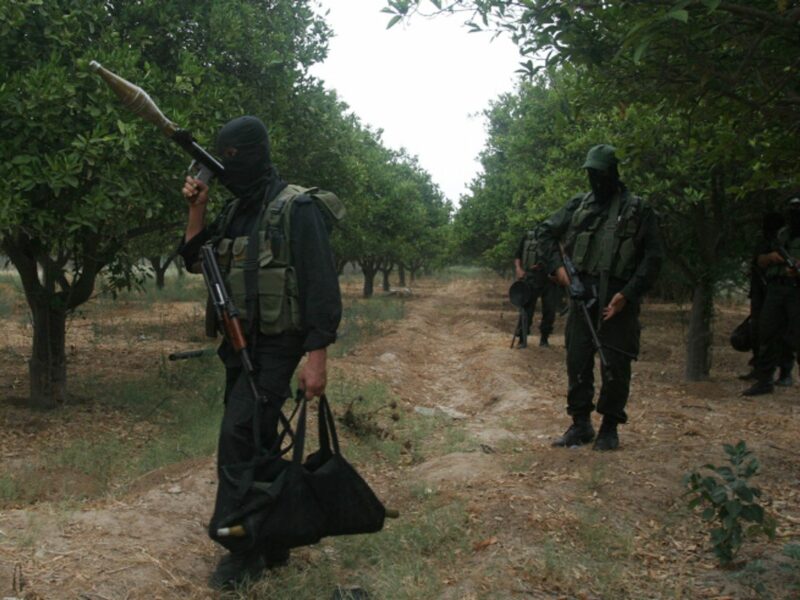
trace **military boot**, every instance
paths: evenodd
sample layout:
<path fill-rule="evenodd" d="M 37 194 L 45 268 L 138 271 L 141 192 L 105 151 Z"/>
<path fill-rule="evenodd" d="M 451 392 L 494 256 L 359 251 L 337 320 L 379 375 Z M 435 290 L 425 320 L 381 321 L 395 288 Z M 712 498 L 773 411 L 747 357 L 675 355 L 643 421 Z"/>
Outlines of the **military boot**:
<path fill-rule="evenodd" d="M 539 344 L 540 347 L 545 347 L 545 348 L 549 347 L 548 336 L 548 334 L 541 334 Z"/>
<path fill-rule="evenodd" d="M 790 369 L 781 368 L 778 377 L 774 383 L 774 385 L 785 387 L 790 387 L 793 385 L 793 381 Z"/>
<path fill-rule="evenodd" d="M 770 381 L 762 381 L 758 381 L 749 388 L 742 392 L 742 396 L 755 396 L 773 393 L 774 389 L 774 384 Z"/>
<path fill-rule="evenodd" d="M 209 579 L 209 585 L 213 588 L 219 590 L 232 590 L 249 581 L 255 581 L 263 574 L 265 566 L 264 556 L 259 552 L 239 552 L 235 553 L 229 553 L 221 558 Z"/>
<path fill-rule="evenodd" d="M 619 446 L 619 440 L 617 430 L 617 420 L 609 416 L 604 416 L 597 437 L 593 446 L 593 450 L 601 451 L 616 450 Z"/>
<path fill-rule="evenodd" d="M 573 447 L 582 445 L 591 442 L 594 438 L 595 432 L 591 424 L 591 420 L 589 415 L 575 415 L 573 418 L 573 423 L 564 434 L 553 441 L 552 446 L 557 447 Z"/>

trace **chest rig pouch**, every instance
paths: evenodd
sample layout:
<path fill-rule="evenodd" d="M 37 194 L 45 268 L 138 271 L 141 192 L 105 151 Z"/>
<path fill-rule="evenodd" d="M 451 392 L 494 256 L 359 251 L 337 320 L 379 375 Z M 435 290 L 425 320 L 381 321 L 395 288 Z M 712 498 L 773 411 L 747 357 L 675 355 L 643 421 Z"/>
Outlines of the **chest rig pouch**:
<path fill-rule="evenodd" d="M 523 243 L 522 260 L 522 266 L 525 271 L 533 269 L 537 264 L 541 264 L 544 260 L 544 258 L 539 251 L 539 246 L 537 232 L 534 230 L 527 232 L 526 238 Z"/>
<path fill-rule="evenodd" d="M 217 246 L 220 267 L 225 275 L 228 291 L 235 305 L 246 311 L 247 331 L 253 331 L 253 323 L 258 322 L 258 333 L 269 336 L 302 331 L 304 327 L 300 308 L 299 289 L 291 254 L 291 215 L 293 203 L 300 197 L 310 198 L 320 207 L 327 218 L 338 222 L 344 215 L 344 206 L 334 194 L 316 189 L 288 185 L 270 202 L 262 207 L 248 236 L 221 239 Z M 235 207 L 229 212 L 231 221 L 235 211 Z M 228 221 L 221 230 L 227 230 Z"/>
<path fill-rule="evenodd" d="M 579 271 L 594 276 L 600 276 L 603 271 L 617 279 L 628 280 L 635 272 L 642 215 L 642 204 L 641 199 L 626 192 L 621 196 L 617 196 L 608 205 L 601 207 L 591 201 L 593 197 L 592 193 L 587 194 L 573 214 L 568 231 L 566 242 L 574 263 Z"/>

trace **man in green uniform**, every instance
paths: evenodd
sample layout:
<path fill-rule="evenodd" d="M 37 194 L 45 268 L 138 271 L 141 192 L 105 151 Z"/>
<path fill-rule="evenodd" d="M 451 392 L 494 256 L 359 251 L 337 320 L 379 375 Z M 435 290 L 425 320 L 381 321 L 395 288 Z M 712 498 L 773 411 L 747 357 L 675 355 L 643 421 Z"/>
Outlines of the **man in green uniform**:
<path fill-rule="evenodd" d="M 776 212 L 767 212 L 762 219 L 762 235 L 755 247 L 750 266 L 750 286 L 748 295 L 750 299 L 750 332 L 752 340 L 752 357 L 748 364 L 753 368 L 746 374 L 739 377 L 744 380 L 756 380 L 758 376 L 756 366 L 759 350 L 759 318 L 764 305 L 767 289 L 766 269 L 759 266 L 759 256 L 770 252 L 778 233 L 786 224 L 784 215 Z M 793 383 L 791 373 L 795 362 L 794 352 L 789 344 L 784 340 L 782 344 L 781 358 L 779 362 L 779 373 L 774 383 L 779 386 L 790 387 Z"/>
<path fill-rule="evenodd" d="M 787 224 L 757 258 L 758 266 L 764 270 L 767 283 L 765 296 L 758 323 L 758 354 L 755 362 L 757 382 L 743 392 L 746 397 L 772 393 L 774 389 L 773 377 L 776 367 L 780 363 L 784 342 L 795 352 L 800 352 L 800 278 L 797 267 L 797 262 L 800 258 L 800 196 L 789 199 Z"/>
<path fill-rule="evenodd" d="M 188 176 L 181 191 L 189 204 L 188 223 L 180 252 L 189 270 L 199 272 L 199 251 L 204 244 L 213 245 L 230 294 L 239 311 L 246 316 L 243 325 L 256 372 L 255 384 L 265 402 L 257 406 L 241 362 L 226 340 L 217 351 L 226 368 L 224 415 L 219 438 L 217 462 L 218 486 L 214 512 L 209 525 L 209 535 L 230 551 L 219 563 L 210 580 L 212 587 L 227 589 L 259 576 L 265 568 L 287 562 L 289 550 L 266 543 L 255 549 L 243 548 L 241 538 L 219 538 L 219 523 L 240 507 L 241 497 L 227 467 L 249 463 L 257 454 L 269 450 L 277 439 L 280 409 L 290 392 L 291 377 L 305 354 L 306 360 L 298 375 L 298 383 L 309 399 L 322 394 L 326 386 L 326 347 L 335 341 L 342 310 L 338 278 L 329 242 L 331 223 L 342 215 L 342 208 L 330 193 L 323 202 L 316 190 L 306 190 L 283 182 L 271 162 L 268 130 L 258 118 L 247 116 L 231 120 L 217 135 L 216 147 L 225 168 L 224 185 L 235 194 L 212 224 L 205 226 L 208 186 L 200 180 Z M 260 431 L 261 448 L 256 446 L 254 431 Z M 211 320 L 211 336 L 220 328 Z"/>
<path fill-rule="evenodd" d="M 626 407 L 631 375 L 631 359 L 639 354 L 639 313 L 642 296 L 652 285 L 663 263 L 663 252 L 656 215 L 649 205 L 629 192 L 619 177 L 615 148 L 604 144 L 590 148 L 583 167 L 587 170 L 591 192 L 573 197 L 563 208 L 552 215 L 543 224 L 542 239 L 557 248 L 559 243 L 571 258 L 586 289 L 596 291 L 589 313 L 602 345 L 609 367 L 601 369 L 602 384 L 596 407 L 603 418 L 594 446 L 595 450 L 614 450 L 620 445 L 616 426 L 627 421 Z M 576 300 L 572 299 L 565 332 L 568 378 L 567 411 L 574 421 L 565 433 L 554 441 L 553 446 L 571 447 L 588 443 L 596 437 L 590 416 L 594 408 L 594 367 L 596 350 L 590 328 Z M 548 266 L 560 285 L 568 286 L 570 281 L 558 251 L 553 251 Z"/>
<path fill-rule="evenodd" d="M 514 260 L 515 272 L 517 279 L 522 281 L 532 290 L 531 299 L 524 307 L 527 319 L 526 324 L 527 328 L 526 333 L 530 334 L 537 301 L 540 297 L 542 314 L 539 327 L 540 335 L 539 347 L 549 347 L 548 337 L 553 330 L 553 325 L 555 320 L 558 289 L 548 276 L 546 265 L 550 253 L 539 238 L 540 230 L 538 226 L 526 234 L 520 241 Z M 519 348 L 524 348 L 526 344 L 520 343 Z"/>

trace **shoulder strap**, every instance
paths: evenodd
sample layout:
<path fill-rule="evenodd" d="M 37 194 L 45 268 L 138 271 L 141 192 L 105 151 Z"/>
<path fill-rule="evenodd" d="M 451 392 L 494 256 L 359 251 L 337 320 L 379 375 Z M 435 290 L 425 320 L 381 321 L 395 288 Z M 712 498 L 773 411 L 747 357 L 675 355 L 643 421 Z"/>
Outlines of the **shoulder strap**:
<path fill-rule="evenodd" d="M 234 217 L 237 209 L 240 203 L 240 199 L 236 197 L 223 207 L 214 223 L 215 229 L 211 238 L 210 243 L 215 246 L 224 236 Z"/>

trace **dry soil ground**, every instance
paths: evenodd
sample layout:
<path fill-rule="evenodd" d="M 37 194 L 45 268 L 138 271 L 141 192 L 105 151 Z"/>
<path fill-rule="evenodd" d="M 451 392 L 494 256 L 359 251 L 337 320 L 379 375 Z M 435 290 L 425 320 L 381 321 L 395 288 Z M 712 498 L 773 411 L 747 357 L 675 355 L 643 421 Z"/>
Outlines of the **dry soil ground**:
<path fill-rule="evenodd" d="M 450 567 L 437 566 L 443 598 L 757 598 L 756 583 L 764 583 L 763 597 L 799 598 L 797 564 L 780 554 L 785 544 L 800 541 L 800 455 L 795 445 L 800 429 L 800 385 L 753 400 L 739 396 L 743 384 L 734 377 L 745 369 L 746 358 L 726 347 L 725 336 L 742 316 L 743 307 L 720 307 L 712 380 L 693 384 L 682 383 L 684 314 L 677 306 L 648 303 L 643 309 L 643 352 L 634 367 L 628 425 L 621 429 L 621 449 L 613 453 L 597 453 L 588 448 L 554 449 L 549 442 L 566 427 L 563 319 L 557 325 L 551 348 L 508 349 L 515 316 L 505 298 L 507 283 L 492 277 L 421 282 L 405 304 L 405 316 L 346 356 L 331 360 L 334 377 L 383 382 L 398 400 L 401 419 L 431 420 L 436 451 L 406 457 L 390 469 L 358 464 L 383 497 L 410 507 L 421 491 L 465 508 L 468 549 Z M 0 597 L 66 599 L 211 598 L 203 583 L 219 554 L 203 532 L 214 492 L 213 456 L 177 464 L 143 477 L 126 492 L 68 505 L 45 501 L 0 511 Z M 720 569 L 709 549 L 707 534 L 698 517 L 686 508 L 681 479 L 685 472 L 708 462 L 723 463 L 722 444 L 745 439 L 761 462 L 762 472 L 754 481 L 763 488 L 765 505 L 777 521 L 777 540 L 748 539 L 735 569 Z M 40 436 L 69 439 L 75 428 L 95 427 L 90 405 L 67 423 L 56 415 L 29 414 L 13 399 L 23 394 L 29 330 L 18 320 L 4 324 L 0 410 L 2 468 L 21 462 Z M 191 337 L 185 327 L 174 327 L 174 338 L 131 340 L 97 367 L 108 372 L 152 367 L 163 352 L 185 345 Z M 88 350 L 104 343 L 92 338 L 90 324 L 76 323 L 71 330 L 71 369 L 89 368 Z M 178 311 L 166 306 L 154 317 L 160 325 L 195 320 L 197 308 L 187 304 Z M 303 549 L 297 555 L 313 567 L 315 549 Z M 331 590 L 320 590 L 303 597 L 328 599 Z M 130 431 L 112 422 L 103 425 L 108 431 Z M 145 319 L 132 310 L 119 319 Z M 392 536 L 393 522 L 379 535 Z M 412 509 L 400 519 L 418 518 Z"/>

